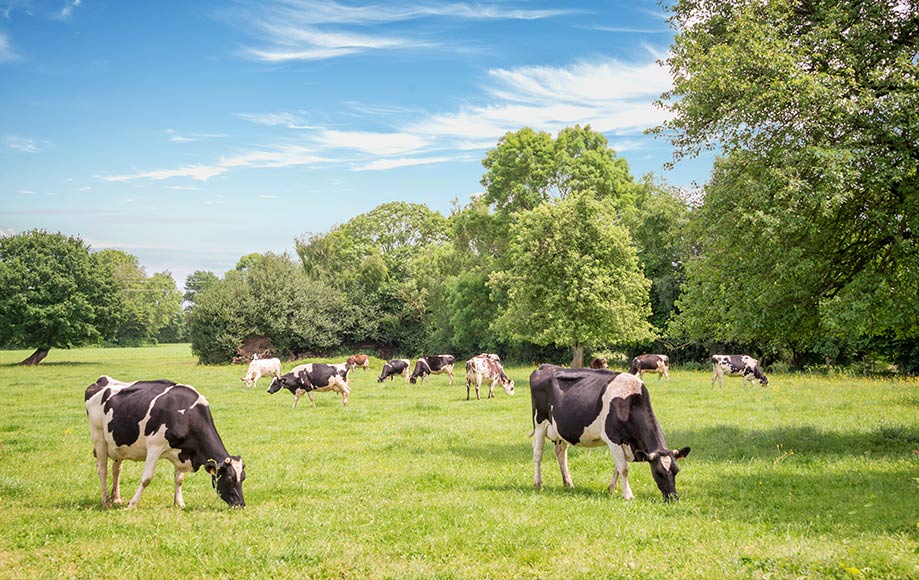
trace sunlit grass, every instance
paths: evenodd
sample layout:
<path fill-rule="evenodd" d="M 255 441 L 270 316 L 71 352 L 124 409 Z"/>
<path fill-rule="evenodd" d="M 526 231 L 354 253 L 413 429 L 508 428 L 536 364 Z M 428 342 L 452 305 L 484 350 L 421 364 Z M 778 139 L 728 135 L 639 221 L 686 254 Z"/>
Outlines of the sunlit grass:
<path fill-rule="evenodd" d="M 550 449 L 544 458 L 544 490 L 533 491 L 528 367 L 508 368 L 519 389 L 514 398 L 497 389 L 495 400 L 466 401 L 461 373 L 452 387 L 442 374 L 423 386 L 406 385 L 401 378 L 377 384 L 381 361 L 374 359 L 372 371 L 354 370 L 349 406 L 335 393 L 318 393 L 316 409 L 306 399 L 293 411 L 287 390 L 268 396 L 266 378 L 254 390 L 243 387 L 244 366 L 199 366 L 186 345 L 151 348 L 54 350 L 37 369 L 12 366 L 30 352 L 0 350 L 0 503 L 0 577 L 253 578 L 515 578 L 768 578 L 828 577 L 887 578 L 919 577 L 919 385 L 913 381 L 770 375 L 769 387 L 741 387 L 739 379 L 711 388 L 708 373 L 674 371 L 669 382 L 648 377 L 655 410 L 671 447 L 692 446 L 677 482 L 682 502 L 664 505 L 646 466 L 635 463 L 629 473 L 636 499 L 630 503 L 606 492 L 613 462 L 605 449 L 572 449 L 570 462 L 576 489 L 564 490 Z M 163 461 L 138 510 L 102 510 L 83 404 L 83 389 L 103 373 L 120 379 L 167 378 L 195 385 L 209 400 L 225 446 L 247 461 L 246 510 L 230 511 L 214 492 L 204 471 L 186 477 L 184 511 L 172 507 L 171 465 Z M 130 496 L 138 482 L 142 465 L 133 462 L 124 468 L 123 488 Z"/>

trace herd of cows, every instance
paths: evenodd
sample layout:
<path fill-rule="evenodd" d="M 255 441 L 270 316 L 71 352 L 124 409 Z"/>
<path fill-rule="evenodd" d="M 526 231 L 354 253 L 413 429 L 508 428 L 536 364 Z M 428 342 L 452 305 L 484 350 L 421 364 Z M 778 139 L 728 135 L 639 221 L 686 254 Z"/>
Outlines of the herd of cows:
<path fill-rule="evenodd" d="M 614 492 L 620 479 L 624 499 L 634 498 L 628 482 L 628 462 L 649 462 L 652 475 L 665 500 L 678 499 L 674 480 L 679 470 L 676 460 L 686 457 L 691 448 L 669 449 L 651 406 L 649 393 L 641 378 L 646 371 L 658 374 L 658 380 L 669 377 L 669 360 L 666 355 L 648 354 L 633 358 L 628 374 L 611 371 L 605 359 L 594 359 L 589 368 L 566 368 L 544 363 L 530 375 L 531 408 L 535 488 L 542 487 L 541 462 L 546 438 L 552 441 L 564 486 L 573 487 L 566 457 L 569 445 L 609 447 L 616 467 L 608 489 Z M 128 504 L 135 508 L 154 475 L 157 460 L 167 459 L 175 466 L 175 506 L 185 507 L 181 489 L 185 474 L 205 467 L 219 496 L 231 507 L 245 507 L 242 484 L 246 476 L 242 458 L 228 453 L 216 429 L 207 399 L 191 386 L 164 380 L 124 382 L 103 375 L 85 390 L 85 403 L 104 507 L 121 504 L 120 479 L 123 460 L 144 461 L 141 483 Z M 287 388 L 294 395 L 294 408 L 305 393 L 315 406 L 313 392 L 333 391 L 341 394 L 343 404 L 347 404 L 350 391 L 347 378 L 354 367 L 371 368 L 367 355 L 354 355 L 342 364 L 306 363 L 282 375 L 280 359 L 253 359 L 243 380 L 247 386 L 255 386 L 261 376 L 272 376 L 268 394 Z M 483 381 L 490 382 L 488 398 L 493 398 L 496 383 L 509 395 L 515 395 L 514 383 L 504 371 L 499 355 L 482 353 L 466 361 L 467 401 L 474 386 L 478 400 Z M 451 354 L 420 357 L 413 368 L 407 358 L 386 361 L 377 382 L 401 375 L 413 385 L 433 374 L 448 374 L 452 386 L 455 359 Z M 726 375 L 769 384 L 757 361 L 746 355 L 712 355 L 712 386 Z M 108 493 L 108 459 L 112 460 L 112 493 Z"/>

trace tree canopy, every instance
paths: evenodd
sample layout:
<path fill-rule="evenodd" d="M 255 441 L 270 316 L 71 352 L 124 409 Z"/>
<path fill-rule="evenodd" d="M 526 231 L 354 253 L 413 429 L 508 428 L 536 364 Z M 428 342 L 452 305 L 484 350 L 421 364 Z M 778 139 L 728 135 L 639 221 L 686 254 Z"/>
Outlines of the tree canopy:
<path fill-rule="evenodd" d="M 681 158 L 713 148 L 723 155 L 705 189 L 705 198 L 695 224 L 697 250 L 682 300 L 679 328 L 693 338 L 708 336 L 800 351 L 830 339 L 854 342 L 864 336 L 902 338 L 919 336 L 919 310 L 912 305 L 919 286 L 919 264 L 914 233 L 919 225 L 919 106 L 919 4 L 898 1 L 808 0 L 725 1 L 681 0 L 672 5 L 676 37 L 668 63 L 674 78 L 673 90 L 662 96 L 662 103 L 674 115 L 656 131 L 671 138 Z M 719 317 L 704 310 L 713 302 L 722 306 Z"/>
<path fill-rule="evenodd" d="M 0 344 L 9 347 L 27 347 L 37 349 L 22 364 L 38 364 L 52 348 L 68 348 L 95 342 L 115 331 L 112 321 L 120 318 L 120 304 L 114 279 L 107 275 L 80 238 L 38 230 L 32 230 L 16 235 L 0 237 Z"/>

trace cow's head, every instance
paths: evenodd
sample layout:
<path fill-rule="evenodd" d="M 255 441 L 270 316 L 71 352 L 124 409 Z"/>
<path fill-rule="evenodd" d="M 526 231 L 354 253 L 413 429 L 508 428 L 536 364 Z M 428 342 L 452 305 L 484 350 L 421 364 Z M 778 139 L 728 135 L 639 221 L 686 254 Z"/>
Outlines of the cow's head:
<path fill-rule="evenodd" d="M 507 395 L 515 395 L 515 386 L 513 380 L 507 380 L 502 383 L 504 390 Z"/>
<path fill-rule="evenodd" d="M 690 453 L 690 447 L 685 447 L 678 450 L 659 450 L 648 453 L 638 450 L 634 452 L 635 461 L 650 462 L 652 475 L 663 496 L 665 501 L 675 501 L 679 499 L 675 485 L 675 478 L 679 470 L 676 460 L 684 458 Z"/>
<path fill-rule="evenodd" d="M 272 381 L 267 391 L 270 394 L 274 394 L 282 388 L 287 388 L 292 390 L 300 386 L 299 381 L 295 375 L 291 373 L 288 373 L 279 377 L 275 377 Z"/>
<path fill-rule="evenodd" d="M 205 463 L 205 469 L 212 477 L 212 485 L 220 497 L 231 507 L 245 507 L 245 503 L 242 490 L 242 483 L 246 476 L 243 462 L 240 456 L 229 456 L 221 463 L 212 460 Z"/>

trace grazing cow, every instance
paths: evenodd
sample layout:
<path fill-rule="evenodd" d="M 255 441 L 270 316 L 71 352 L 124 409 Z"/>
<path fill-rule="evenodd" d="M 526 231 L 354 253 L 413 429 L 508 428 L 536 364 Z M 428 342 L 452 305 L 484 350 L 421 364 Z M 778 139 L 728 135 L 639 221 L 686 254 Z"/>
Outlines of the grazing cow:
<path fill-rule="evenodd" d="M 272 376 L 276 378 L 281 375 L 281 362 L 279 358 L 261 359 L 256 357 L 250 363 L 245 377 L 241 379 L 245 383 L 247 387 L 252 387 L 257 386 L 257 380 L 263 376 Z"/>
<path fill-rule="evenodd" d="M 474 384 L 478 401 L 480 398 L 480 388 L 484 378 L 490 381 L 488 398 L 494 398 L 494 387 L 496 383 L 500 383 L 508 395 L 515 395 L 514 383 L 506 374 L 497 355 L 483 353 L 470 359 L 466 363 L 466 376 L 467 400 L 470 400 L 471 388 Z"/>
<path fill-rule="evenodd" d="M 194 387 L 163 380 L 124 383 L 107 376 L 102 376 L 85 390 L 85 403 L 96 460 L 96 466 L 101 485 L 101 505 L 109 508 L 112 503 L 121 504 L 120 479 L 123 460 L 145 461 L 140 485 L 129 503 L 129 509 L 137 506 L 144 490 L 153 478 L 157 460 L 167 458 L 175 467 L 175 506 L 185 508 L 181 488 L 186 471 L 196 472 L 202 465 L 212 477 L 212 484 L 221 498 L 232 507 L 245 507 L 241 483 L 246 477 L 241 457 L 229 455 L 215 427 L 208 402 Z M 112 494 L 107 493 L 108 459 L 112 459 Z"/>
<path fill-rule="evenodd" d="M 346 405 L 351 391 L 347 383 L 347 376 L 351 367 L 346 363 L 334 365 L 319 363 L 307 363 L 294 368 L 288 373 L 274 379 L 267 392 L 272 395 L 283 387 L 291 391 L 295 398 L 292 408 L 296 408 L 299 399 L 303 394 L 307 394 L 313 406 L 316 406 L 312 393 L 314 391 L 322 392 L 331 390 L 342 394 L 343 405 Z"/>
<path fill-rule="evenodd" d="M 634 498 L 627 479 L 629 461 L 645 461 L 650 463 L 652 475 L 665 500 L 676 500 L 675 476 L 679 470 L 676 460 L 687 456 L 691 450 L 688 446 L 679 450 L 668 450 L 663 434 L 652 410 L 649 393 L 641 380 L 633 375 L 605 370 L 567 369 L 551 365 L 541 365 L 530 377 L 534 433 L 533 447 L 535 468 L 534 485 L 538 489 L 542 486 L 541 463 L 545 438 L 555 441 L 555 452 L 565 487 L 574 487 L 568 470 L 567 453 L 569 445 L 608 446 L 615 462 L 615 471 L 609 486 L 610 492 L 615 491 L 618 478 L 622 477 L 622 493 L 625 500 Z"/>
<path fill-rule="evenodd" d="M 760 384 L 764 386 L 768 384 L 768 379 L 761 369 L 757 360 L 745 355 L 713 355 L 711 360 L 713 365 L 713 373 L 711 383 L 712 387 L 717 379 L 719 386 L 723 388 L 723 377 L 725 374 L 729 376 L 743 376 L 743 385 L 746 385 L 747 381 L 752 385 L 754 379 L 758 379 Z"/>
<path fill-rule="evenodd" d="M 594 358 L 590 364 L 590 368 L 595 370 L 600 369 L 608 369 L 608 359 L 604 358 Z"/>
<path fill-rule="evenodd" d="M 658 374 L 658 380 L 660 381 L 662 377 L 669 379 L 669 358 L 667 355 L 655 354 L 643 354 L 633 358 L 630 366 L 629 373 L 642 377 L 644 372 L 653 372 Z"/>
<path fill-rule="evenodd" d="M 384 364 L 380 377 L 376 381 L 381 382 L 388 378 L 392 380 L 395 375 L 402 374 L 406 382 L 408 382 L 411 368 L 410 360 L 406 359 L 393 359 Z"/>
<path fill-rule="evenodd" d="M 369 371 L 370 367 L 370 361 L 368 356 L 364 354 L 358 354 L 354 355 L 350 355 L 346 362 L 354 367 L 361 367 Z"/>
<path fill-rule="evenodd" d="M 429 375 L 447 373 L 450 379 L 450 385 L 453 385 L 454 377 L 453 373 L 455 358 L 451 355 L 433 355 L 424 357 L 418 359 L 413 372 L 409 379 L 411 384 L 415 384 L 418 379 L 423 383 L 425 378 Z"/>

